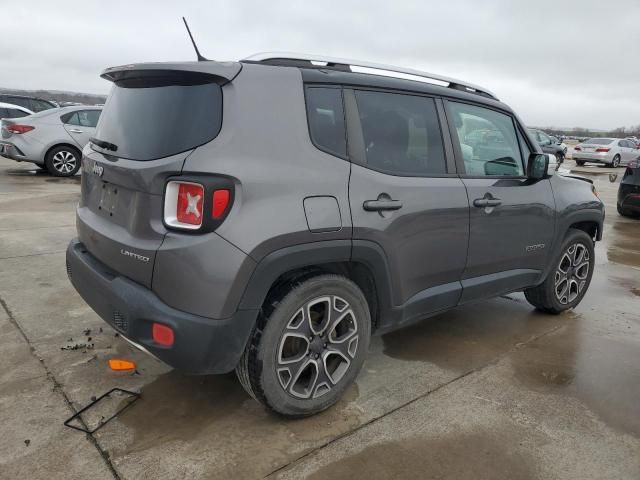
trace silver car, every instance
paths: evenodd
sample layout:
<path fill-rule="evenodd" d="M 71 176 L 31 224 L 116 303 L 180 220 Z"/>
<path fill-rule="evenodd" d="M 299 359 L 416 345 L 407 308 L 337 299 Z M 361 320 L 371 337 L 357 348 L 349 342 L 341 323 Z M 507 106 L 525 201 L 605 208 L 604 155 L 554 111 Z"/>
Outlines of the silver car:
<path fill-rule="evenodd" d="M 53 176 L 70 176 L 76 174 L 80 167 L 82 149 L 94 134 L 102 108 L 93 106 L 75 106 L 47 110 L 22 118 L 2 119 L 0 126 L 0 154 L 13 160 L 31 162 L 48 170 Z"/>
<path fill-rule="evenodd" d="M 591 138 L 575 146 L 574 149 L 573 158 L 578 166 L 582 166 L 587 162 L 600 163 L 615 167 L 628 164 L 632 160 L 636 159 L 640 153 L 637 147 L 631 140 L 614 138 Z"/>

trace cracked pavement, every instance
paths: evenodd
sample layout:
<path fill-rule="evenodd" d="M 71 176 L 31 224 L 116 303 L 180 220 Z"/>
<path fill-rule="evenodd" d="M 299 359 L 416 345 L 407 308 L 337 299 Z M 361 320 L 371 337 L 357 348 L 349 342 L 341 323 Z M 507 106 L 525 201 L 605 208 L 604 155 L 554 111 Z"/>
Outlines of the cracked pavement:
<path fill-rule="evenodd" d="M 309 419 L 285 420 L 268 413 L 244 393 L 234 376 L 187 377 L 132 349 L 83 302 L 66 279 L 64 250 L 75 233 L 74 209 L 79 193 L 79 178 L 56 179 L 25 165 L 0 158 L 0 397 L 0 478 L 52 479 L 215 478 L 427 478 L 582 479 L 595 478 L 640 479 L 640 221 L 620 218 L 615 211 L 616 184 L 610 184 L 604 168 L 582 169 L 593 177 L 607 207 L 605 239 L 597 245 L 595 274 L 587 297 L 575 311 L 555 317 L 535 313 L 519 293 L 453 310 L 406 329 L 372 339 L 369 357 L 356 383 L 335 407 Z M 134 405 L 91 436 L 65 427 L 62 422 L 97 396 L 116 386 L 143 393 Z M 136 360 L 139 374 L 110 373 L 105 362 L 114 355 Z M 93 349 L 61 350 L 78 343 L 93 343 Z M 117 408 L 124 401 L 116 398 L 110 407 Z"/>

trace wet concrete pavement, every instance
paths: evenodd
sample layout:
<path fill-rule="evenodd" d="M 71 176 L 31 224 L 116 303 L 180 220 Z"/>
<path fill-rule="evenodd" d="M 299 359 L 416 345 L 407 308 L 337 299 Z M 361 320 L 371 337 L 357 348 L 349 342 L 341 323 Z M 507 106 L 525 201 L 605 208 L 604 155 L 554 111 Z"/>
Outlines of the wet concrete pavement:
<path fill-rule="evenodd" d="M 597 266 L 589 292 L 577 310 L 555 317 L 538 314 L 519 293 L 459 308 L 404 330 L 373 339 L 369 357 L 356 383 L 335 408 L 309 419 L 290 421 L 270 415 L 246 395 L 233 376 L 187 377 L 131 349 L 85 305 L 67 281 L 64 265 L 64 248 L 74 233 L 74 213 L 79 187 L 77 179 L 60 180 L 0 158 L 0 319 L 0 348 L 5 372 L 0 372 L 0 478 L 155 478 L 392 478 L 640 478 L 640 221 L 623 219 L 615 211 L 616 184 L 610 184 L 606 168 L 588 170 L 607 206 L 605 239 L 596 248 Z M 142 399 L 91 437 L 62 427 L 62 422 L 92 398 L 116 386 L 142 392 Z M 106 359 L 118 355 L 136 360 L 138 374 L 115 374 L 107 370 Z M 92 349 L 60 350 L 79 343 L 94 344 Z"/>

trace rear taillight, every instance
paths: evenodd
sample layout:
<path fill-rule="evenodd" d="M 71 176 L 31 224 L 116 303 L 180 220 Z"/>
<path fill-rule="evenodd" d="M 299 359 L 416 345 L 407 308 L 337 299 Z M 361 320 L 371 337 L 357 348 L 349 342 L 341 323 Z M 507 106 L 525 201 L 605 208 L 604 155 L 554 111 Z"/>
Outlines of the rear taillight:
<path fill-rule="evenodd" d="M 599 153 L 605 153 L 610 151 L 610 148 L 597 148 L 595 151 Z"/>
<path fill-rule="evenodd" d="M 226 189 L 219 189 L 214 191 L 212 196 L 213 200 L 212 214 L 212 218 L 216 219 L 220 219 L 225 213 L 229 204 L 230 198 L 230 191 Z"/>
<path fill-rule="evenodd" d="M 234 198 L 234 183 L 229 178 L 216 176 L 190 175 L 182 177 L 175 177 L 167 182 L 165 190 L 164 209 L 164 224 L 168 227 L 178 229 L 196 231 L 200 233 L 213 231 L 222 223 L 230 211 Z"/>
<path fill-rule="evenodd" d="M 7 131 L 8 131 L 13 134 L 22 134 L 26 133 L 35 129 L 35 127 L 29 125 L 17 124 L 11 124 L 6 127 Z"/>
<path fill-rule="evenodd" d="M 575 146 L 577 147 L 574 147 L 575 152 L 576 151 L 580 151 L 582 150 L 580 146 Z"/>
<path fill-rule="evenodd" d="M 164 220 L 167 225 L 171 227 L 194 230 L 201 227 L 203 220 L 203 215 L 204 197 L 205 193 L 203 184 L 189 182 L 171 181 L 166 185 L 164 212 Z"/>

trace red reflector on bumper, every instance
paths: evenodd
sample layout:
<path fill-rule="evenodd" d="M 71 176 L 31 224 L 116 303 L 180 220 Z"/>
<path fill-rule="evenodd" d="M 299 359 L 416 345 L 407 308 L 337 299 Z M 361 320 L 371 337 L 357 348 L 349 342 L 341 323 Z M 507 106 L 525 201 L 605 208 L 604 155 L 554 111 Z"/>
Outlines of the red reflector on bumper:
<path fill-rule="evenodd" d="M 152 336 L 154 341 L 160 345 L 165 346 L 172 346 L 174 343 L 174 334 L 173 330 L 169 327 L 165 325 L 157 323 L 153 323 L 152 328 Z"/>
<path fill-rule="evenodd" d="M 230 198 L 230 194 L 229 190 L 223 189 L 213 191 L 213 201 L 212 216 L 214 219 L 218 219 L 222 217 L 226 210 L 229 203 Z"/>

